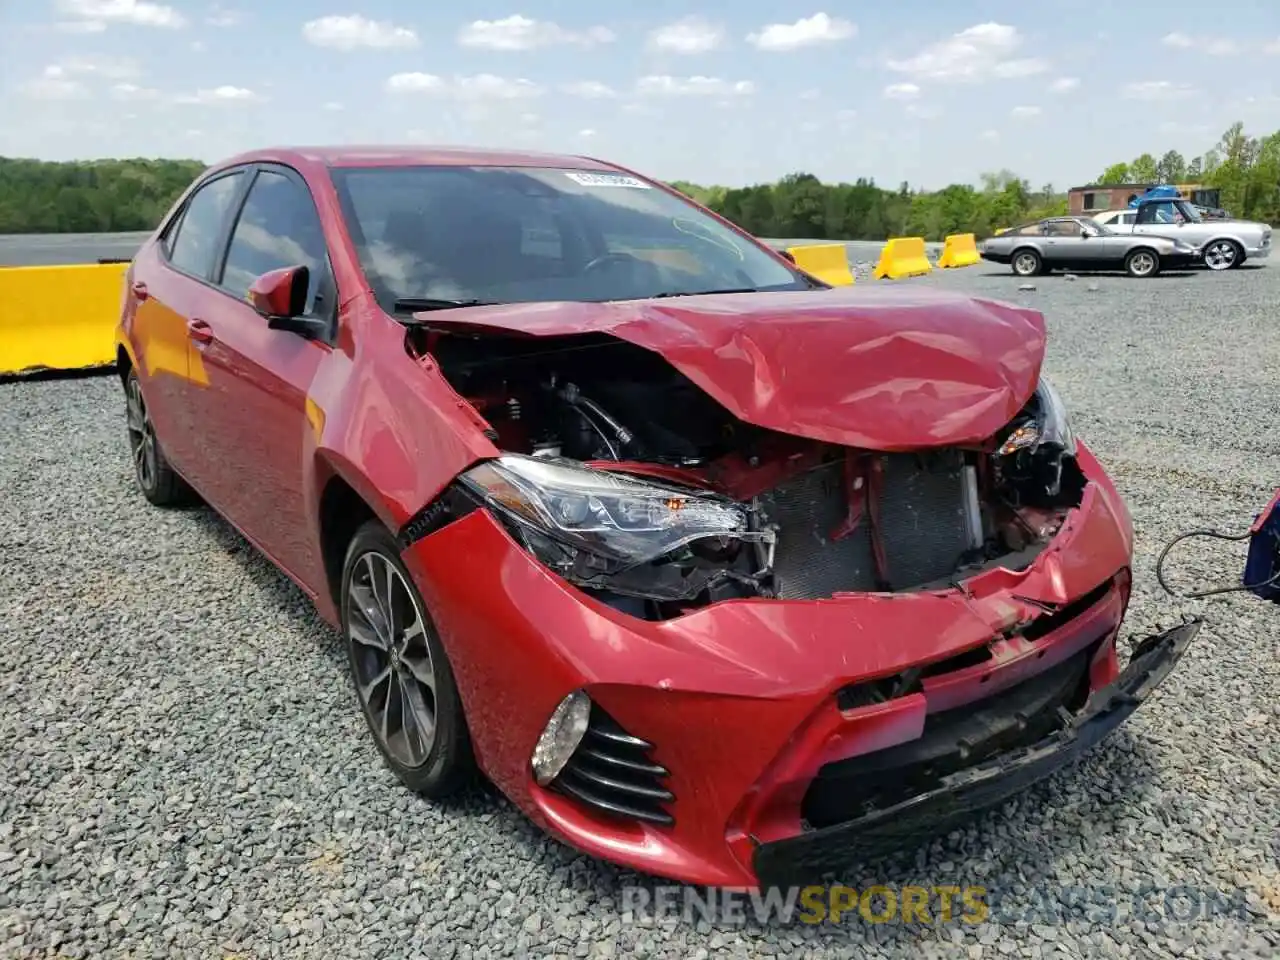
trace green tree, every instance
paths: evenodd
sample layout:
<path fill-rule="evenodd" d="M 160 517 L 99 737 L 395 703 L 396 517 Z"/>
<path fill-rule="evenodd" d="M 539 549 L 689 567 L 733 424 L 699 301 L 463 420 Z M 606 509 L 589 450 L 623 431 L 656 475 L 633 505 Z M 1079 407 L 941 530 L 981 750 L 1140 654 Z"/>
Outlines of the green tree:
<path fill-rule="evenodd" d="M 1132 161 L 1128 166 L 1128 170 L 1131 182 L 1140 183 L 1154 183 L 1159 179 L 1156 159 L 1149 153 L 1144 153 Z"/>

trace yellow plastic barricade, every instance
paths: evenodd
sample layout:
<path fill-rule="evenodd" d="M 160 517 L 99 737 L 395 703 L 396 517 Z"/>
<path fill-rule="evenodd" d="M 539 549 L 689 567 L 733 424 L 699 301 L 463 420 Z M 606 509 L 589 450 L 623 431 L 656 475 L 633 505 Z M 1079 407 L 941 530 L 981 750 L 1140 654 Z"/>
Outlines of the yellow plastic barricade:
<path fill-rule="evenodd" d="M 114 332 L 119 319 L 123 293 L 123 279 L 129 263 L 18 267 L 0 267 L 0 375 L 39 370 L 72 370 L 111 365 L 115 359 Z"/>
<path fill-rule="evenodd" d="M 932 271 L 932 266 L 926 256 L 924 241 L 921 237 L 890 238 L 882 251 L 872 276 L 877 279 L 887 278 L 896 279 L 927 274 Z"/>
<path fill-rule="evenodd" d="M 981 260 L 973 233 L 946 236 L 942 253 L 936 265 L 940 268 L 956 268 L 978 264 Z"/>
<path fill-rule="evenodd" d="M 786 250 L 794 259 L 797 266 L 814 277 L 834 286 L 852 285 L 855 281 L 849 265 L 844 244 L 839 243 L 790 247 Z"/>

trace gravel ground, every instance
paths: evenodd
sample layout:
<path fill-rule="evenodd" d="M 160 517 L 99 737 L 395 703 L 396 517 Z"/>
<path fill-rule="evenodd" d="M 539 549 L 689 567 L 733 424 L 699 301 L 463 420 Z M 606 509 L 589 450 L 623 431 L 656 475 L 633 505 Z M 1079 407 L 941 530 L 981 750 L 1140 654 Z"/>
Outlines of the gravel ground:
<path fill-rule="evenodd" d="M 339 646 L 296 589 L 207 511 L 157 512 L 135 492 L 126 456 L 120 387 L 110 377 L 0 385 L 0 624 L 0 957 L 474 957 L 535 955 L 667 957 L 1002 956 L 1275 957 L 1280 950 L 1280 753 L 1274 731 L 1280 719 L 1280 612 L 1250 596 L 1177 603 L 1160 593 L 1151 568 L 1160 546 L 1178 531 L 1203 526 L 1241 530 L 1280 483 L 1274 400 L 1280 390 L 1280 264 L 1219 275 L 1200 272 L 1143 282 L 1117 278 L 1040 278 L 1029 293 L 1004 269 L 982 266 L 902 282 L 937 284 L 1032 304 L 1046 312 L 1052 333 L 1047 369 L 1073 413 L 1077 429 L 1096 449 L 1129 499 L 1139 536 L 1135 592 L 1124 643 L 1199 612 L 1208 623 L 1174 675 L 1114 738 L 1087 759 L 972 827 L 847 881 L 854 883 L 981 885 L 995 909 L 982 925 L 756 922 L 653 923 L 624 913 L 621 886 L 638 878 L 576 854 L 543 837 L 505 802 L 482 789 L 442 809 L 411 797 L 378 762 L 349 691 Z M 1174 568 L 1182 584 L 1238 578 L 1243 550 L 1190 544 Z M 1241 895 L 1242 916 L 1206 916 L 1206 899 Z M 1165 897 L 1172 885 L 1193 899 Z"/>

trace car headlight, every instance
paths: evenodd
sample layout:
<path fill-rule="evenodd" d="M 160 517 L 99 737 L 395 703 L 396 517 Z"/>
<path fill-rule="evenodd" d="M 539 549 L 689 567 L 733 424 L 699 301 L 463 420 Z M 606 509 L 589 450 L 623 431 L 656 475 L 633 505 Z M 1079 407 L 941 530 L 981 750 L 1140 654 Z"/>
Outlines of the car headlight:
<path fill-rule="evenodd" d="M 999 448 L 1000 455 L 1006 456 L 1021 450 L 1052 446 L 1073 457 L 1076 452 L 1076 441 L 1065 406 L 1056 390 L 1048 380 L 1042 377 L 1037 385 L 1033 400 L 1024 416 L 1015 421 L 1015 427 Z"/>
<path fill-rule="evenodd" d="M 715 556 L 745 540 L 767 540 L 772 533 L 750 531 L 745 509 L 730 500 L 586 467 L 574 461 L 506 454 L 463 473 L 461 481 L 513 527 L 528 548 L 546 564 L 580 583 L 606 577 L 685 551 Z"/>

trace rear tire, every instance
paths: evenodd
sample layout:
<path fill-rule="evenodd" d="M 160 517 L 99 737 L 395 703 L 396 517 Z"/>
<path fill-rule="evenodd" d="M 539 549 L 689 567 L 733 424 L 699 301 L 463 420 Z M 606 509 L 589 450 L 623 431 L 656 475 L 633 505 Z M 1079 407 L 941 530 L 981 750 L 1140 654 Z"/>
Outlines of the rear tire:
<path fill-rule="evenodd" d="M 1143 279 L 1155 276 L 1160 272 L 1160 263 L 1158 255 L 1152 250 L 1145 248 L 1139 248 L 1130 252 L 1125 258 L 1124 265 L 1125 271 L 1132 277 Z"/>
<path fill-rule="evenodd" d="M 1011 258 L 1012 271 L 1020 277 L 1030 277 L 1038 275 L 1043 272 L 1043 260 L 1037 252 L 1027 247 L 1014 252 Z"/>
<path fill-rule="evenodd" d="M 442 799 L 470 783 L 476 768 L 469 732 L 450 663 L 420 593 L 402 560 L 396 540 L 378 520 L 369 520 L 357 530 L 347 550 L 341 582 L 341 622 L 348 649 L 349 670 L 362 713 L 382 759 L 408 788 L 431 799 Z"/>
<path fill-rule="evenodd" d="M 139 379 L 135 370 L 130 369 L 125 379 L 127 433 L 135 475 L 139 488 L 151 504 L 164 507 L 189 505 L 197 500 L 194 490 L 172 469 L 164 454 L 142 393 Z"/>

